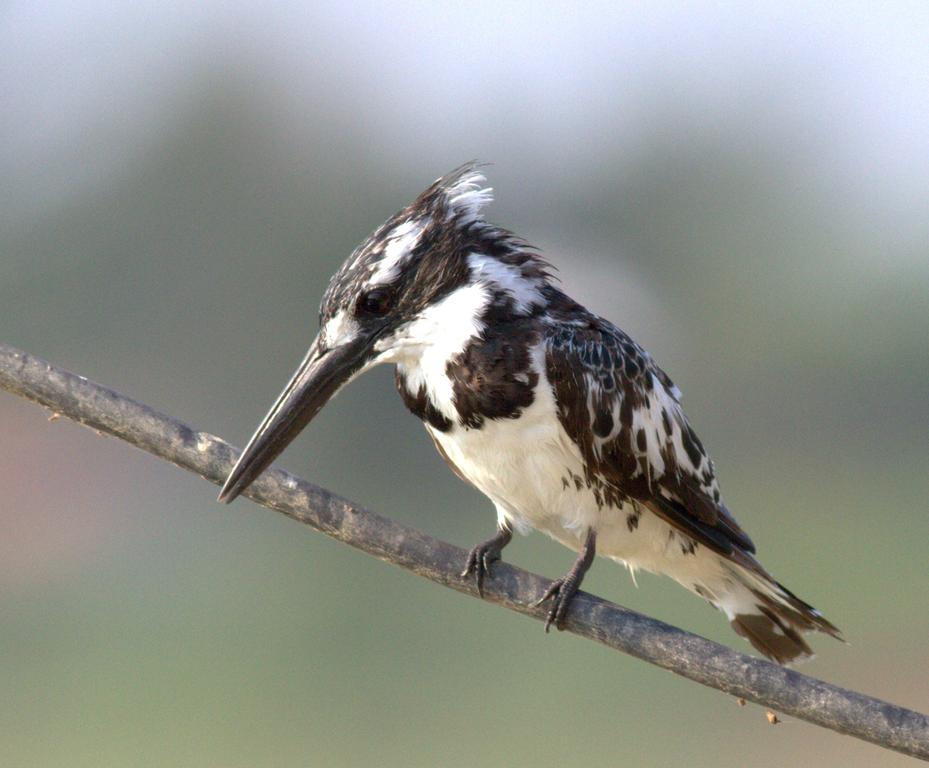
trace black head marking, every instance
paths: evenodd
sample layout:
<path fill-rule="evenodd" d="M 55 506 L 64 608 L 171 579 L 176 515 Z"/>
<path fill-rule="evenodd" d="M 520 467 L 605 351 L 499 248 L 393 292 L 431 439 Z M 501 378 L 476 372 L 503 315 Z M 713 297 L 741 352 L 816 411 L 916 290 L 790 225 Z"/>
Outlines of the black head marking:
<path fill-rule="evenodd" d="M 511 233 L 484 221 L 482 209 L 492 198 L 492 189 L 483 187 L 484 178 L 477 163 L 471 162 L 463 165 L 435 181 L 409 205 L 389 219 L 366 239 L 349 257 L 332 278 L 323 298 L 320 310 L 321 326 L 341 312 L 359 315 L 362 322 L 370 320 L 357 310 L 365 306 L 364 297 L 370 290 L 390 289 L 393 303 L 388 313 L 381 314 L 394 326 L 414 317 L 425 308 L 468 282 L 471 276 L 468 260 L 471 254 L 483 254 L 519 270 L 522 275 L 544 279 L 548 274 L 548 267 L 528 245 Z"/>

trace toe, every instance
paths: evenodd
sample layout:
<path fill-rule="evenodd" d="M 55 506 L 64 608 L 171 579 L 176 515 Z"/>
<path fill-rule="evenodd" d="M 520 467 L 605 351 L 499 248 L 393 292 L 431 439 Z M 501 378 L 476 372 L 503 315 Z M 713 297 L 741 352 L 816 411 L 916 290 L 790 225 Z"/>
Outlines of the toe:
<path fill-rule="evenodd" d="M 481 561 L 480 547 L 474 547 L 468 554 L 465 567 L 461 574 L 461 578 L 465 578 L 479 569 Z"/>
<path fill-rule="evenodd" d="M 541 597 L 533 603 L 533 606 L 539 606 L 550 598 L 555 597 L 559 594 L 562 584 L 562 580 L 559 579 L 552 582 Z"/>

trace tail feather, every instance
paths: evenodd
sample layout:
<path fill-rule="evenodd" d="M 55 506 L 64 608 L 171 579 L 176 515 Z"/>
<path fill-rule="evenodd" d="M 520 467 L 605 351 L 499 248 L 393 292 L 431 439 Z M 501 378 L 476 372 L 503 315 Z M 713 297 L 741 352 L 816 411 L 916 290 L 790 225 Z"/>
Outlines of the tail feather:
<path fill-rule="evenodd" d="M 737 633 L 748 640 L 755 648 L 767 657 L 783 664 L 799 659 L 811 657 L 813 653 L 810 647 L 796 630 L 773 613 L 765 612 L 758 614 L 738 614 L 729 623 Z"/>
<path fill-rule="evenodd" d="M 745 638 L 762 654 L 782 664 L 813 656 L 812 650 L 802 636 L 803 632 L 819 631 L 842 641 L 840 630 L 820 614 L 817 610 L 772 578 L 754 558 L 739 551 L 726 562 L 726 569 L 733 578 L 729 593 L 719 601 L 719 607 L 727 613 L 732 627 L 738 634 Z"/>

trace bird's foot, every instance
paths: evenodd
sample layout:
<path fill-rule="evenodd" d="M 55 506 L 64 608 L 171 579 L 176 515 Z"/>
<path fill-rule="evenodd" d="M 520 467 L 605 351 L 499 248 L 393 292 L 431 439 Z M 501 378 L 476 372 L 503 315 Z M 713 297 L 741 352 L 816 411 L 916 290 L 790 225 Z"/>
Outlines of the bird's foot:
<path fill-rule="evenodd" d="M 579 582 L 574 582 L 567 576 L 553 581 L 540 599 L 535 602 L 533 606 L 540 606 L 551 598 L 553 601 L 545 622 L 545 632 L 548 633 L 553 624 L 558 630 L 563 630 L 565 618 L 569 604 L 579 590 Z"/>
<path fill-rule="evenodd" d="M 563 630 L 568 608 L 572 600 L 579 590 L 584 577 L 592 562 L 595 555 L 596 536 L 592 528 L 587 534 L 584 545 L 578 558 L 565 576 L 552 582 L 539 600 L 535 602 L 533 606 L 540 606 L 549 599 L 553 601 L 545 622 L 545 630 L 547 634 L 553 624 L 559 630 Z"/>
<path fill-rule="evenodd" d="M 501 559 L 501 551 L 510 541 L 513 533 L 507 528 L 499 528 L 495 536 L 475 546 L 469 553 L 466 563 L 466 567 L 460 575 L 463 580 L 474 573 L 479 596 L 483 597 L 483 585 L 485 577 L 490 577 L 492 564 Z"/>

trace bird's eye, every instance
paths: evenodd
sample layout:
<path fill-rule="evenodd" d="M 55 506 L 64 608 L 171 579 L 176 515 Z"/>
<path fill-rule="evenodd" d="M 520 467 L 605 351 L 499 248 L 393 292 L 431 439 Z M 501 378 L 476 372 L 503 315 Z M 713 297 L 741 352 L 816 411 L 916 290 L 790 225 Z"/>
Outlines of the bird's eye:
<path fill-rule="evenodd" d="M 358 302 L 358 310 L 362 313 L 373 316 L 383 316 L 393 307 L 393 294 L 391 290 L 387 288 L 375 288 L 361 295 Z"/>

